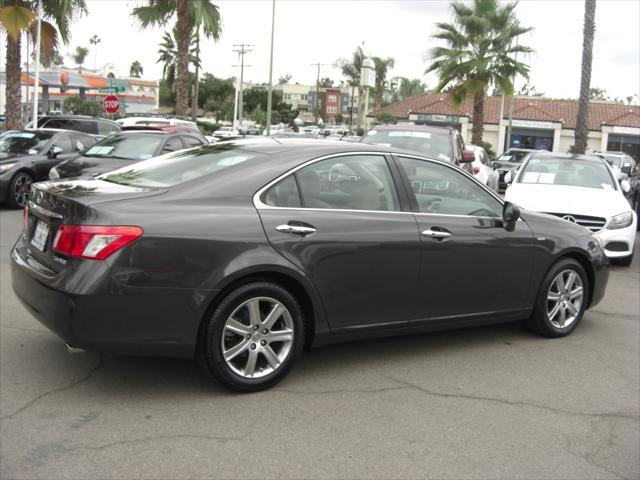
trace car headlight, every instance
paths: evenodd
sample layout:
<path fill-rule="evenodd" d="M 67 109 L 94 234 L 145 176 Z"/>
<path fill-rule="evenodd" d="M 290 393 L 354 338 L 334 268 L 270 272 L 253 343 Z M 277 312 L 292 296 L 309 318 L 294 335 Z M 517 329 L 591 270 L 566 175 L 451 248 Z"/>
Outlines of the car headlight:
<path fill-rule="evenodd" d="M 633 222 L 633 213 L 631 211 L 619 214 L 612 217 L 606 229 L 617 229 L 624 228 L 630 226 Z"/>
<path fill-rule="evenodd" d="M 0 173 L 3 173 L 11 169 L 15 164 L 16 163 L 10 163 L 8 164 L 4 164 L 0 165 Z"/>
<path fill-rule="evenodd" d="M 55 167 L 51 169 L 49 173 L 49 179 L 52 180 L 56 180 L 60 178 L 60 177 L 59 173 Z"/>

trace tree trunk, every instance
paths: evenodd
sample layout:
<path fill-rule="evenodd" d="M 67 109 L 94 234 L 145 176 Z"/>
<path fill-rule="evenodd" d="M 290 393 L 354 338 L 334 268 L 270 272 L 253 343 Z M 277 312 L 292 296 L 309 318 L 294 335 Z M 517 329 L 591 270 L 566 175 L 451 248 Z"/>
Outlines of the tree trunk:
<path fill-rule="evenodd" d="M 188 0 L 177 0 L 177 52 L 176 85 L 176 115 L 179 117 L 187 117 L 188 113 L 189 81 L 188 76 L 190 31 L 189 29 L 188 6 Z"/>
<path fill-rule="evenodd" d="M 21 92 L 21 58 L 20 54 L 21 42 L 20 35 L 15 40 L 9 35 L 7 36 L 6 59 L 6 100 L 5 104 L 6 122 L 6 127 L 9 131 L 23 128 L 22 119 Z"/>
<path fill-rule="evenodd" d="M 582 64 L 580 92 L 575 133 L 575 152 L 579 154 L 584 154 L 587 147 L 588 134 L 589 94 L 592 67 L 593 45 L 595 26 L 595 16 L 596 0 L 585 0 L 584 26 L 583 33 L 583 45 Z"/>
<path fill-rule="evenodd" d="M 479 92 L 474 96 L 473 113 L 472 139 L 471 143 L 479 146 L 482 144 L 484 127 L 484 110 L 485 92 Z"/>

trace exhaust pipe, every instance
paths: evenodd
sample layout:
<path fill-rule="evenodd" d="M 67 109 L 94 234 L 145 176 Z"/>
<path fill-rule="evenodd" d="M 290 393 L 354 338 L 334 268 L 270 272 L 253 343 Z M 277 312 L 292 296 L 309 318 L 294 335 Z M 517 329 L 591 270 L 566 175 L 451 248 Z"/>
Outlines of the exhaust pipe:
<path fill-rule="evenodd" d="M 68 353 L 71 354 L 86 353 L 86 350 L 79 348 L 71 346 L 69 343 L 65 342 L 65 346 Z"/>

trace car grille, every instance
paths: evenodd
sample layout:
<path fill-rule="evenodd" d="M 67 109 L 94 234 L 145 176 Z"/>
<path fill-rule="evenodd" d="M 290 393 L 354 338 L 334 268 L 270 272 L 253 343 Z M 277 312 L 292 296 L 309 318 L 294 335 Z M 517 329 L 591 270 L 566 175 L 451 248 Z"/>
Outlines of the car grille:
<path fill-rule="evenodd" d="M 603 228 L 606 223 L 606 219 L 601 217 L 597 217 L 581 215 L 566 213 L 560 213 L 544 212 L 551 215 L 562 218 L 573 223 L 580 225 L 588 229 L 593 232 L 599 231 Z"/>

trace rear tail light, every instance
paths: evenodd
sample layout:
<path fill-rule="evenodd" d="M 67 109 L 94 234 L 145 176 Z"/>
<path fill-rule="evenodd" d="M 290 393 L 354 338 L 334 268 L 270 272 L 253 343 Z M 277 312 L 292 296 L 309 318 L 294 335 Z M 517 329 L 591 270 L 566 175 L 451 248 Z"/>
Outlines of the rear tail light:
<path fill-rule="evenodd" d="M 473 167 L 473 174 L 476 175 L 479 173 L 480 173 L 480 167 Z"/>
<path fill-rule="evenodd" d="M 142 228 L 134 226 L 94 226 L 60 225 L 53 242 L 53 250 L 57 253 L 70 257 L 103 260 L 118 250 L 131 243 L 143 235 Z"/>

